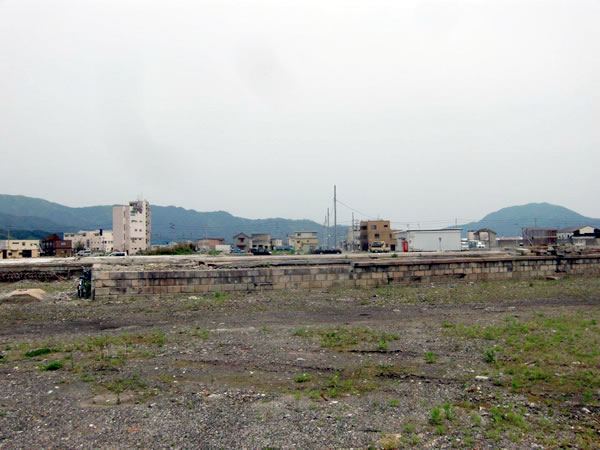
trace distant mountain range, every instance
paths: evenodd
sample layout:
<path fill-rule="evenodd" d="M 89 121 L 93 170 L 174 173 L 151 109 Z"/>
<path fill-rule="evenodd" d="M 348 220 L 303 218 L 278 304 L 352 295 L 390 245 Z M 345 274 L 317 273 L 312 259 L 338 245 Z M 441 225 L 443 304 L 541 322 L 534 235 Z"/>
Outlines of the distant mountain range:
<path fill-rule="evenodd" d="M 547 203 L 530 203 L 525 205 L 506 207 L 487 215 L 478 222 L 471 222 L 458 226 L 463 229 L 463 235 L 466 235 L 468 230 L 475 230 L 483 228 L 488 228 L 496 231 L 498 236 L 521 236 L 521 228 L 526 227 L 545 227 L 558 229 L 567 227 L 589 225 L 600 229 L 600 219 L 590 218 L 579 214 L 567 208 Z"/>
<path fill-rule="evenodd" d="M 225 211 L 207 212 L 200 212 L 173 206 L 159 206 L 151 204 L 152 218 L 152 237 L 154 244 L 170 241 L 195 240 L 205 237 L 222 237 L 227 242 L 231 242 L 234 235 L 240 232 L 250 233 L 269 233 L 275 238 L 284 238 L 295 231 L 317 231 L 322 239 L 324 229 L 322 225 L 310 220 L 293 220 L 281 218 L 274 218 L 253 220 L 234 216 Z M 112 205 L 73 208 L 36 198 L 11 195 L 0 195 L 0 239 L 6 239 L 9 229 L 11 237 L 22 239 L 29 238 L 38 239 L 53 233 L 58 233 L 98 229 L 112 229 Z M 344 240 L 346 227 L 338 226 L 338 239 Z M 333 228 L 330 232 L 333 237 Z"/>
<path fill-rule="evenodd" d="M 225 211 L 203 212 L 172 206 L 159 206 L 151 204 L 152 220 L 153 242 L 158 243 L 169 241 L 195 240 L 205 237 L 222 237 L 228 242 L 232 242 L 232 237 L 239 232 L 252 233 L 269 233 L 274 237 L 284 238 L 295 231 L 318 231 L 321 239 L 324 234 L 324 226 L 310 220 L 293 220 L 278 218 L 252 220 L 234 216 Z M 112 229 L 112 205 L 72 208 L 41 199 L 22 196 L 0 195 L 0 239 L 6 239 L 9 228 L 11 237 L 22 239 L 28 238 L 39 239 L 50 234 L 95 229 Z M 524 205 L 507 207 L 487 215 L 479 221 L 462 224 L 463 234 L 472 229 L 490 228 L 497 232 L 498 236 L 521 236 L 521 227 L 529 227 L 533 226 L 563 228 L 573 226 L 589 225 L 600 228 L 600 219 L 586 217 L 564 207 L 543 203 L 532 203 Z M 345 237 L 346 227 L 338 226 L 338 237 L 341 242 Z M 333 237 L 333 230 L 329 231 Z"/>

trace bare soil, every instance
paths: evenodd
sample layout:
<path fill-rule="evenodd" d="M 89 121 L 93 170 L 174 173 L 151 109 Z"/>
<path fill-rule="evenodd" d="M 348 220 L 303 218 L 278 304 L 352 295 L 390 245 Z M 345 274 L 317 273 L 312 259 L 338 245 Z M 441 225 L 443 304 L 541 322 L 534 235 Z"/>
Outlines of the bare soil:
<path fill-rule="evenodd" d="M 430 286 L 416 288 L 274 292 L 165 298 L 128 299 L 118 302 L 76 300 L 74 282 L 0 284 L 0 294 L 19 288 L 42 288 L 49 294 L 44 301 L 21 304 L 0 304 L 0 448 L 113 448 L 117 447 L 174 448 L 402 448 L 412 446 L 419 448 L 551 448 L 566 446 L 591 449 L 600 445 L 600 368 L 596 349 L 552 367 L 550 376 L 534 378 L 522 387 L 505 372 L 511 356 L 504 353 L 504 362 L 489 357 L 490 340 L 458 330 L 469 330 L 564 317 L 591 320 L 583 332 L 593 347 L 600 318 L 600 284 L 597 279 L 572 279 L 531 283 L 497 282 L 486 285 Z M 584 382 L 567 389 L 562 372 L 585 374 Z M 498 351 L 515 343 L 502 337 L 494 337 Z M 537 352 L 529 366 L 548 370 Z"/>

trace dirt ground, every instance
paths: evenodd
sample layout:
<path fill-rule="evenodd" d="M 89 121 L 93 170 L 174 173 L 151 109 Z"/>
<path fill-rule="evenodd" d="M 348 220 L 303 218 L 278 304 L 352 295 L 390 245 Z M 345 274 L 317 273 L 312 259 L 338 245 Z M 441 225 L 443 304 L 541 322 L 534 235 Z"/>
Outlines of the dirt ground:
<path fill-rule="evenodd" d="M 125 299 L 119 302 L 84 301 L 74 298 L 76 280 L 52 283 L 20 283 L 0 285 L 0 295 L 17 288 L 42 288 L 48 293 L 44 300 L 27 303 L 0 302 L 0 448 L 196 448 L 501 448 L 599 448 L 600 436 L 600 281 L 592 277 L 551 281 L 507 282 L 352 290 L 293 291 L 138 299 Z"/>

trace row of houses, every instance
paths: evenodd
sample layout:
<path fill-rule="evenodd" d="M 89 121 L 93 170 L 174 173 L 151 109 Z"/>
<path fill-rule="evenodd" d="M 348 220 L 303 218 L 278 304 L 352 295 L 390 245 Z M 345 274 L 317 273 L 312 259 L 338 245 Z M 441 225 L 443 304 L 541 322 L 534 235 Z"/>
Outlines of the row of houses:
<path fill-rule="evenodd" d="M 456 251 L 474 248 L 480 249 L 511 248 L 522 246 L 540 246 L 567 243 L 580 246 L 600 244 L 600 229 L 589 226 L 570 227 L 562 229 L 542 228 L 522 228 L 522 237 L 498 237 L 496 232 L 488 228 L 467 231 L 467 238 L 462 238 L 462 229 L 458 228 L 439 229 L 397 230 L 392 230 L 390 221 L 384 220 L 361 221 L 358 231 L 354 228 L 349 230 L 346 240 L 345 245 L 348 250 L 358 249 L 362 251 L 397 251 L 401 252 L 416 251 Z"/>
<path fill-rule="evenodd" d="M 544 246 L 565 243 L 571 244 L 577 246 L 598 245 L 600 242 L 600 229 L 587 225 L 582 226 L 570 227 L 561 229 L 549 228 L 523 228 L 523 240 L 525 245 L 532 246 Z"/>
<path fill-rule="evenodd" d="M 67 257 L 72 256 L 73 252 L 71 241 L 65 240 L 60 237 L 55 233 L 41 240 L 4 240 L 0 241 L 0 259 L 35 258 L 42 256 L 48 256 Z"/>
<path fill-rule="evenodd" d="M 314 231 L 300 231 L 289 234 L 285 245 L 283 239 L 277 238 L 272 238 L 270 234 L 260 233 L 262 234 L 253 234 L 249 235 L 245 233 L 239 233 L 233 237 L 233 247 L 234 251 L 249 252 L 253 250 L 263 250 L 270 251 L 282 248 L 293 248 L 295 251 L 303 253 L 310 253 L 314 251 L 319 247 L 318 232 Z"/>

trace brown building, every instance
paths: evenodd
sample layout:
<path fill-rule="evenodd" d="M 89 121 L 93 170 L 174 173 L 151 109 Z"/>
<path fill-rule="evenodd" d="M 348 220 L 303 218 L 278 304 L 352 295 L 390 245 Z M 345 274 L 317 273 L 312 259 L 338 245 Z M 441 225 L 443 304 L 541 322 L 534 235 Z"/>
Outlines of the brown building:
<path fill-rule="evenodd" d="M 224 238 L 206 238 L 204 239 L 200 239 L 197 244 L 197 249 L 200 251 L 206 251 L 215 250 L 217 245 L 223 245 L 224 243 Z"/>
<path fill-rule="evenodd" d="M 529 246 L 542 246 L 553 245 L 557 243 L 558 231 L 557 229 L 547 228 L 522 228 L 523 241 L 524 245 Z"/>
<path fill-rule="evenodd" d="M 372 243 L 376 241 L 385 243 L 390 251 L 395 251 L 396 243 L 394 239 L 390 224 L 390 221 L 384 220 L 374 220 L 370 221 L 360 221 L 360 233 L 359 237 L 360 241 L 360 247 L 362 251 L 370 251 Z"/>
<path fill-rule="evenodd" d="M 53 234 L 41 240 L 41 246 L 44 256 L 69 257 L 73 255 L 72 248 L 72 242 L 69 240 L 64 240 L 60 238 L 57 234 Z"/>

